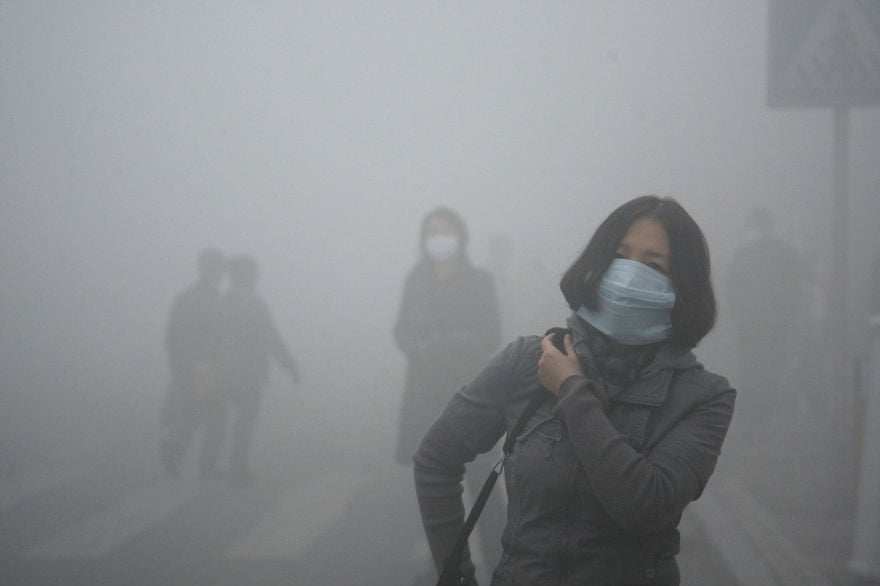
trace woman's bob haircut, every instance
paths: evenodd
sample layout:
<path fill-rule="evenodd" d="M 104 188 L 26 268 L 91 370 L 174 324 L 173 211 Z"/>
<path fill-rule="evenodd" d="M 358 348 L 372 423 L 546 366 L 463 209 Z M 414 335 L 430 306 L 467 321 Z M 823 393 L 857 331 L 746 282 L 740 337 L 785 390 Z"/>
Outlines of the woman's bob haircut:
<path fill-rule="evenodd" d="M 438 218 L 444 221 L 451 226 L 459 237 L 459 255 L 466 256 L 469 234 L 465 221 L 459 213 L 449 207 L 439 206 L 427 213 L 423 218 L 420 229 L 420 251 L 423 257 L 427 255 L 425 244 L 427 237 L 427 230 L 430 223 L 434 218 Z"/>
<path fill-rule="evenodd" d="M 670 247 L 670 275 L 676 295 L 676 301 L 671 313 L 672 330 L 671 343 L 686 349 L 694 348 L 714 326 L 716 319 L 716 302 L 710 278 L 710 263 L 707 243 L 698 225 L 674 198 L 645 195 L 634 199 L 618 207 L 600 225 L 581 254 L 563 276 L 560 283 L 560 288 L 570 308 L 576 310 L 583 305 L 594 311 L 598 309 L 598 287 L 602 277 L 615 257 L 621 242 L 630 226 L 638 219 L 647 217 L 659 221 L 667 231 Z"/>

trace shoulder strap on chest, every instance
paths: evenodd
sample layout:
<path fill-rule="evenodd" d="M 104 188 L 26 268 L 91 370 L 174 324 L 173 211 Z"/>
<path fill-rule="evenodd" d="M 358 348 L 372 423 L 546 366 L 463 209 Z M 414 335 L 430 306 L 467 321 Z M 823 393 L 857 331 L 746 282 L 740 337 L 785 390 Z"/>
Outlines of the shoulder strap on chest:
<path fill-rule="evenodd" d="M 503 445 L 503 456 L 490 473 L 477 497 L 473 506 L 465 521 L 456 541 L 445 562 L 437 586 L 449 586 L 465 584 L 465 580 L 460 570 L 461 558 L 469 537 L 503 468 L 504 461 L 511 453 L 519 436 L 528 422 L 545 400 L 552 397 L 552 393 L 541 387 L 531 398 L 507 436 Z M 562 338 L 569 331 L 562 328 L 553 328 L 546 333 L 554 335 L 554 342 L 558 347 L 563 348 Z"/>
<path fill-rule="evenodd" d="M 543 389 L 534 394 L 525 408 L 517 420 L 514 426 L 508 433 L 502 448 L 505 456 L 507 456 L 512 452 L 516 441 L 527 423 L 545 400 L 552 396 L 550 392 Z"/>

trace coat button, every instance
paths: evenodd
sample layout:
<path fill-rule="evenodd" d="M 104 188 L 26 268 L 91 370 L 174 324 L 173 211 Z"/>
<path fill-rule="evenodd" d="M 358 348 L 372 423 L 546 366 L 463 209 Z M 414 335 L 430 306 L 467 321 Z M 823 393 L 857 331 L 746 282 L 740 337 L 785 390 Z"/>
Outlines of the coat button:
<path fill-rule="evenodd" d="M 649 568 L 645 570 L 644 574 L 645 578 L 649 580 L 653 580 L 656 576 L 656 570 L 653 568 Z"/>

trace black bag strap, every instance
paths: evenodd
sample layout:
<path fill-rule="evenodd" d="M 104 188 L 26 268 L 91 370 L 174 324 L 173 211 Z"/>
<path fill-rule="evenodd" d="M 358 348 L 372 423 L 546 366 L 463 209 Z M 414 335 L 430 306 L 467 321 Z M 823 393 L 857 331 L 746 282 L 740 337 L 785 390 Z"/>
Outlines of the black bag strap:
<path fill-rule="evenodd" d="M 503 456 L 495 466 L 487 478 L 458 536 L 457 540 L 445 562 L 436 586 L 457 586 L 466 584 L 460 570 L 461 557 L 470 535 L 503 468 L 506 457 L 512 452 L 517 439 L 527 423 L 545 400 L 553 395 L 547 389 L 542 388 L 534 394 L 506 438 L 502 448 Z M 564 352 L 562 339 L 568 331 L 562 328 L 551 328 L 546 334 L 554 334 L 554 343 Z"/>
<path fill-rule="evenodd" d="M 487 478 L 471 510 L 445 563 L 436 586 L 455 586 L 466 584 L 460 572 L 461 557 L 470 535 L 485 505 L 498 478 L 503 470 L 504 461 L 511 452 L 517 438 L 528 421 L 550 394 L 547 390 L 542 389 L 532 397 L 504 442 L 503 449 L 504 455 L 494 467 Z"/>

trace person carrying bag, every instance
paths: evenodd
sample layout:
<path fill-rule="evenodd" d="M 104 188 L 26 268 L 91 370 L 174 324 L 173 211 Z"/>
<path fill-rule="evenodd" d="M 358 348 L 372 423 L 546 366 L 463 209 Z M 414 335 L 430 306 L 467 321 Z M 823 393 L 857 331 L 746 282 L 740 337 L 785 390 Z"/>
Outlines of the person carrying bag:
<path fill-rule="evenodd" d="M 600 225 L 560 281 L 560 290 L 570 310 L 561 351 L 553 336 L 518 336 L 488 362 L 478 375 L 456 393 L 425 432 L 413 457 L 413 476 L 423 524 L 437 574 L 445 574 L 443 584 L 454 583 L 456 566 L 469 586 L 477 584 L 468 546 L 455 547 L 466 518 L 462 497 L 462 480 L 469 462 L 492 449 L 505 433 L 515 437 L 514 426 L 533 397 L 545 390 L 554 396 L 539 405 L 503 461 L 508 505 L 500 559 L 492 561 L 492 586 L 581 586 L 585 584 L 678 586 L 683 583 L 676 557 L 680 550 L 679 522 L 688 504 L 700 497 L 715 468 L 734 410 L 736 392 L 727 379 L 704 368 L 692 351 L 714 326 L 717 314 L 707 244 L 698 225 L 674 198 L 641 195 L 617 207 Z"/>

